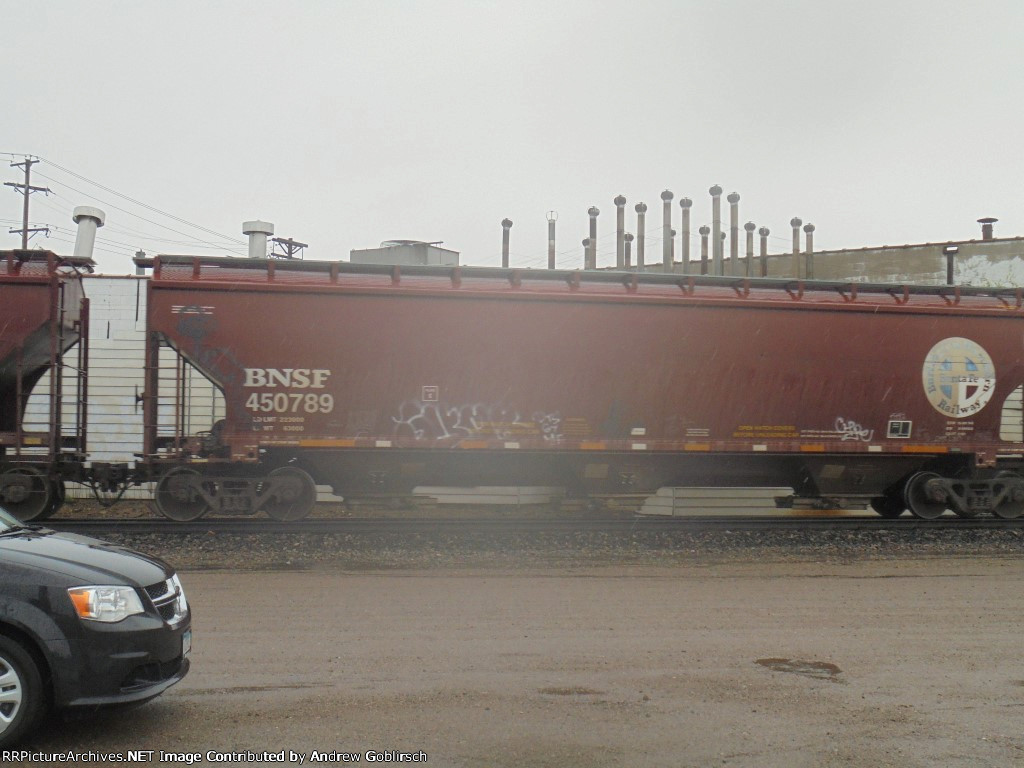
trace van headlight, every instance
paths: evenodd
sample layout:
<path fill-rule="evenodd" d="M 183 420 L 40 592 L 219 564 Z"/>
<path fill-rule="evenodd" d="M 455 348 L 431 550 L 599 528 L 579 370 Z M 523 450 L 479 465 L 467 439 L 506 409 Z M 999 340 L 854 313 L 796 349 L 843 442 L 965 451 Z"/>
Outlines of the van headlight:
<path fill-rule="evenodd" d="M 134 588 L 125 586 L 84 586 L 67 589 L 70 599 L 79 617 L 83 619 L 108 623 L 116 623 L 132 615 L 145 613 L 142 603 Z"/>

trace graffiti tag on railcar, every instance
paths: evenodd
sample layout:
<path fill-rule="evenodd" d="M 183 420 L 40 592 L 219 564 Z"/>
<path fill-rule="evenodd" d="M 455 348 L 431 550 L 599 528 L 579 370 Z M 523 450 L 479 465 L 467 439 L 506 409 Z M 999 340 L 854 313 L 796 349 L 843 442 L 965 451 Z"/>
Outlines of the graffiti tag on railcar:
<path fill-rule="evenodd" d="M 455 405 L 432 401 L 410 400 L 400 404 L 397 415 L 391 417 L 396 436 L 406 435 L 418 439 L 441 441 L 464 438 L 493 436 L 498 439 L 537 437 L 550 441 L 561 439 L 561 415 L 556 412 L 536 412 L 528 416 L 513 408 L 496 404 L 474 403 Z"/>

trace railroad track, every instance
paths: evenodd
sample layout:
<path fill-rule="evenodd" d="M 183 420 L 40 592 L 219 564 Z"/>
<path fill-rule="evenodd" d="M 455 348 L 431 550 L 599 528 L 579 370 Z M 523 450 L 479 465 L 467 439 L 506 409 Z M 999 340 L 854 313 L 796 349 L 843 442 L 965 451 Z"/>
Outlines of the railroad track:
<path fill-rule="evenodd" d="M 989 530 L 1013 529 L 1024 531 L 1024 517 L 1013 520 L 990 518 L 963 519 L 955 517 L 926 520 L 909 517 L 894 520 L 868 517 L 714 517 L 639 518 L 597 517 L 562 519 L 363 518 L 316 519 L 285 523 L 259 518 L 214 518 L 182 523 L 158 519 L 56 519 L 47 521 L 46 526 L 61 531 L 100 536 L 120 533 L 178 535 L 197 534 L 339 534 L 362 535 L 398 534 L 442 534 L 479 533 L 504 534 L 547 532 L 570 533 L 574 531 L 624 534 L 664 531 L 764 531 L 797 530 L 890 531 L 895 532 L 980 529 Z"/>

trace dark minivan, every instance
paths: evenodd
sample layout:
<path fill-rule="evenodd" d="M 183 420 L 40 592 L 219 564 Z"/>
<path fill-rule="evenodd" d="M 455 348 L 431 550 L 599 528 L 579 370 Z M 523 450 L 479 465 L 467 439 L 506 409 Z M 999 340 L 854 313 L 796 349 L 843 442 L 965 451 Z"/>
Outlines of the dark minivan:
<path fill-rule="evenodd" d="M 96 540 L 22 524 L 0 507 L 0 747 L 24 740 L 49 711 L 100 707 L 143 702 L 153 698 L 183 678 L 188 671 L 191 646 L 191 615 L 180 581 L 172 568 L 161 560 Z"/>

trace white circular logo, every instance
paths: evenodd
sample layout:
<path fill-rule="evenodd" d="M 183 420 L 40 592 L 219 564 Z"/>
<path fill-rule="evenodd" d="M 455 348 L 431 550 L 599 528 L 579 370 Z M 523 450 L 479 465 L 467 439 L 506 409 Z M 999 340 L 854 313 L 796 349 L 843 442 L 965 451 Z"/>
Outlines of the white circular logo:
<path fill-rule="evenodd" d="M 988 402 L 994 392 L 996 380 L 994 364 L 988 354 L 977 342 L 961 337 L 951 337 L 936 343 L 928 353 L 923 368 L 923 384 L 927 398 L 934 408 L 944 415 L 954 418 L 965 418 L 979 412 Z"/>

